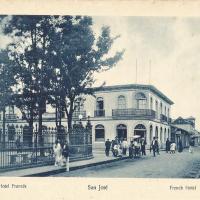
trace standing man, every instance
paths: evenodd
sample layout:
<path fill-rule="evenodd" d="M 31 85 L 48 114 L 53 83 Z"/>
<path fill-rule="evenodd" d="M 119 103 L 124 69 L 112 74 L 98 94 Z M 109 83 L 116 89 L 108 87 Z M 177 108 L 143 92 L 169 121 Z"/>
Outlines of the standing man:
<path fill-rule="evenodd" d="M 193 151 L 194 145 L 194 139 L 191 139 L 189 143 L 190 147 L 189 145 L 189 152 L 192 153 L 193 153 L 194 149 Z"/>
<path fill-rule="evenodd" d="M 128 147 L 128 143 L 126 139 L 127 138 L 124 138 L 122 144 L 123 155 L 126 155 L 126 152 Z"/>
<path fill-rule="evenodd" d="M 179 139 L 178 146 L 178 151 L 179 153 L 183 151 L 183 148 L 182 141 L 183 140 Z"/>
<path fill-rule="evenodd" d="M 153 140 L 151 144 L 151 148 L 153 151 L 153 156 L 155 157 L 156 156 L 155 153 L 157 149 L 157 143 L 156 145 L 157 142 L 155 137 L 153 137 Z"/>
<path fill-rule="evenodd" d="M 142 137 L 141 144 L 141 149 L 142 155 L 146 155 L 146 149 L 145 148 L 146 144 L 146 140 L 143 138 Z"/>
<path fill-rule="evenodd" d="M 106 156 L 109 156 L 110 146 L 111 148 L 111 143 L 108 138 L 107 141 L 105 143 L 105 150 Z"/>
<path fill-rule="evenodd" d="M 155 141 L 156 145 L 156 151 L 158 155 L 160 155 L 159 151 L 159 147 L 158 136 Z"/>
<path fill-rule="evenodd" d="M 168 138 L 167 137 L 166 144 L 166 152 L 167 154 L 170 150 L 170 142 Z"/>

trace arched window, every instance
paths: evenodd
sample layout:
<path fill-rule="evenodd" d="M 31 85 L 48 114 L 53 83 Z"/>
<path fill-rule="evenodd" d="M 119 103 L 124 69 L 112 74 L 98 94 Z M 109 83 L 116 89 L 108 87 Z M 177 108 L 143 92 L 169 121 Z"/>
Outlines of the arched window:
<path fill-rule="evenodd" d="M 135 96 L 137 103 L 137 109 L 146 109 L 147 99 L 144 93 L 139 92 L 135 94 L 137 95 Z"/>
<path fill-rule="evenodd" d="M 138 135 L 143 138 L 146 138 L 146 128 L 143 124 L 139 124 L 135 126 L 134 131 L 134 135 Z"/>
<path fill-rule="evenodd" d="M 168 137 L 170 140 L 170 130 L 168 128 Z"/>
<path fill-rule="evenodd" d="M 164 140 L 165 142 L 167 138 L 166 131 L 166 127 L 164 130 Z"/>
<path fill-rule="evenodd" d="M 153 138 L 153 127 L 154 126 L 150 125 L 150 131 L 149 138 L 150 144 Z"/>
<path fill-rule="evenodd" d="M 160 131 L 160 140 L 162 144 L 163 140 L 163 135 L 162 131 L 163 131 L 161 126 Z"/>
<path fill-rule="evenodd" d="M 156 125 L 155 133 L 155 137 L 159 138 L 158 137 L 158 127 Z"/>
<path fill-rule="evenodd" d="M 117 135 L 118 139 L 123 140 L 125 138 L 127 138 L 127 126 L 123 124 L 119 124 L 118 126 L 117 124 Z"/>
<path fill-rule="evenodd" d="M 105 130 L 103 125 L 99 124 L 100 125 L 96 125 L 95 128 L 95 141 L 98 142 L 104 142 L 105 140 Z"/>
<path fill-rule="evenodd" d="M 118 109 L 125 109 L 126 107 L 126 100 L 124 96 L 122 95 L 121 94 L 118 98 Z"/>

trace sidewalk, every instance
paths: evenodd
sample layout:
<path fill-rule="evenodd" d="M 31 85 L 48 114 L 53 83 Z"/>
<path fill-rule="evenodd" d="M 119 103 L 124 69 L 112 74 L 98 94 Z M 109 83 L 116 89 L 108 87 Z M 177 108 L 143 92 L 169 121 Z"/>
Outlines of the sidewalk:
<path fill-rule="evenodd" d="M 66 168 L 62 167 L 57 167 L 53 165 L 49 165 L 47 166 L 38 167 L 23 169 L 16 170 L 14 171 L 4 172 L 0 173 L 0 176 L 15 177 L 36 177 L 53 175 L 54 174 L 66 172 Z M 70 162 L 70 171 L 72 171 L 83 168 L 99 165 L 117 161 L 129 158 L 126 156 L 119 158 L 121 157 L 113 157 L 111 151 L 109 157 L 106 157 L 104 152 L 102 151 L 103 152 L 97 151 L 99 152 L 93 152 L 93 154 L 94 158 L 86 160 L 77 161 L 73 162 Z"/>

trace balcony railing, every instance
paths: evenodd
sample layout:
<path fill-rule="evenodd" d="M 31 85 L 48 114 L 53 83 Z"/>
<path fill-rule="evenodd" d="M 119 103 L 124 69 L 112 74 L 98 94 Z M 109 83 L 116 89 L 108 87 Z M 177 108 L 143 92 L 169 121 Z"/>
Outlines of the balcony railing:
<path fill-rule="evenodd" d="M 73 115 L 73 119 L 79 119 L 79 117 L 81 114 L 83 119 L 86 118 L 86 111 L 74 111 Z"/>
<path fill-rule="evenodd" d="M 166 116 L 162 114 L 160 114 L 160 120 L 163 122 L 168 122 L 168 120 L 167 116 Z"/>
<path fill-rule="evenodd" d="M 94 117 L 104 117 L 105 115 L 105 110 L 95 110 L 94 113 Z"/>
<path fill-rule="evenodd" d="M 6 114 L 5 117 L 7 121 L 16 121 L 18 119 L 16 114 Z"/>
<path fill-rule="evenodd" d="M 132 117 L 144 119 L 155 119 L 155 111 L 148 109 L 134 109 L 131 108 L 127 109 L 114 109 L 112 110 L 112 114 L 113 118 L 124 117 Z"/>

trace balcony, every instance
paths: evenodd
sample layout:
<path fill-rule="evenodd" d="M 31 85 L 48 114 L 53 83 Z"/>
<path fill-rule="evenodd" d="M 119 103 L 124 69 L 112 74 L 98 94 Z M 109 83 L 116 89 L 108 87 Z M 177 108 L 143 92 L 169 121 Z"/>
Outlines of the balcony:
<path fill-rule="evenodd" d="M 134 109 L 131 108 L 127 109 L 113 109 L 112 112 L 112 117 L 117 119 L 118 118 L 129 118 L 146 119 L 155 119 L 155 111 L 148 109 Z"/>
<path fill-rule="evenodd" d="M 16 114 L 7 114 L 5 115 L 6 121 L 10 121 L 11 122 L 17 121 L 18 118 Z"/>
<path fill-rule="evenodd" d="M 160 114 L 160 118 L 161 122 L 168 122 L 168 120 L 167 116 L 166 116 L 162 114 Z"/>
<path fill-rule="evenodd" d="M 104 117 L 105 115 L 105 110 L 95 110 L 94 113 L 94 117 Z"/>
<path fill-rule="evenodd" d="M 85 119 L 86 117 L 86 111 L 74 111 L 73 115 L 73 119 L 79 119 L 79 116 L 82 115 L 82 118 Z"/>

